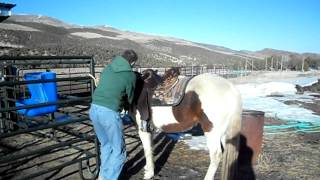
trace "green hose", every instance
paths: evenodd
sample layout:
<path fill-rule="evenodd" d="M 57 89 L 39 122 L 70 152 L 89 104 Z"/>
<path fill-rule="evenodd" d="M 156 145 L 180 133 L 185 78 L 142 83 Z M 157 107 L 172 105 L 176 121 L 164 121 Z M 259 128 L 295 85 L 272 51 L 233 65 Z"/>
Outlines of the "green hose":
<path fill-rule="evenodd" d="M 320 132 L 320 123 L 301 122 L 288 122 L 288 124 L 280 125 L 265 125 L 264 128 L 266 134 L 278 134 L 296 132 L 311 133 L 315 133 Z"/>

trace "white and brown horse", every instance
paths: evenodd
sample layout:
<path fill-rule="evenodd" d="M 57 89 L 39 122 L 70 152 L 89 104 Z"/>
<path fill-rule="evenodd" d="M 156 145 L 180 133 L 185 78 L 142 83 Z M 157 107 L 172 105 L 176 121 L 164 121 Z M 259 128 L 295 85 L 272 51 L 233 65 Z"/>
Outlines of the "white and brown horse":
<path fill-rule="evenodd" d="M 196 125 L 200 124 L 207 140 L 207 145 L 209 150 L 210 164 L 204 179 L 208 180 L 214 179 L 215 174 L 222 157 L 222 152 L 225 154 L 223 162 L 223 179 L 229 179 L 233 174 L 234 167 L 238 154 L 238 137 L 241 127 L 241 118 L 242 106 L 240 94 L 233 84 L 225 79 L 213 74 L 202 74 L 194 77 L 189 81 L 186 87 L 184 96 L 181 102 L 175 106 L 152 106 L 152 111 L 150 111 L 150 94 L 147 97 L 140 93 L 139 99 L 142 98 L 138 103 L 140 107 L 134 116 L 136 116 L 136 121 L 139 126 L 141 125 L 141 119 L 151 118 L 155 126 L 164 132 L 182 132 L 190 129 Z M 141 131 L 139 127 L 139 133 L 143 145 L 146 161 L 144 179 L 151 179 L 154 175 L 154 164 L 152 148 L 152 137 L 151 133 Z M 146 90 L 145 93 L 150 93 L 150 89 L 156 83 L 160 84 L 158 75 L 154 71 L 149 69 L 143 73 L 145 84 L 142 88 Z M 171 77 L 167 74 L 173 72 L 168 70 L 162 78 L 162 82 L 165 82 L 167 77 Z M 152 112 L 151 117 L 148 117 L 147 112 Z M 148 87 L 151 81 L 153 85 Z"/>

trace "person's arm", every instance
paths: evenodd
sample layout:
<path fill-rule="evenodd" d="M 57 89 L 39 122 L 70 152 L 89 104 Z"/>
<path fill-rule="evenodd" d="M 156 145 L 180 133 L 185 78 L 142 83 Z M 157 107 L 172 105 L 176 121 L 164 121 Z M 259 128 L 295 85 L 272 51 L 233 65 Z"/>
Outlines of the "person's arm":
<path fill-rule="evenodd" d="M 136 77 L 134 75 L 131 80 L 131 82 L 129 82 L 126 88 L 126 93 L 128 97 L 128 100 L 129 104 L 132 104 L 134 97 L 134 93 L 136 81 Z"/>

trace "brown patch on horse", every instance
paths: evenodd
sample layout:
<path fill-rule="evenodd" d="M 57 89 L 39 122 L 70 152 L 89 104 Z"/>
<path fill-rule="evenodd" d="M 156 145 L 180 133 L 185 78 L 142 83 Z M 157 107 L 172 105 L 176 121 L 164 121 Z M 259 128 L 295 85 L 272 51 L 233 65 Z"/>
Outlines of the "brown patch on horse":
<path fill-rule="evenodd" d="M 179 105 L 171 107 L 175 118 L 179 123 L 171 124 L 165 125 L 167 126 L 162 127 L 163 132 L 180 132 L 185 131 L 190 129 L 198 123 L 200 123 L 202 127 L 203 131 L 207 132 L 211 130 L 212 126 L 212 124 L 208 119 L 201 107 L 201 103 L 198 95 L 193 91 L 188 91 L 190 92 L 187 92 L 182 100 Z"/>
<path fill-rule="evenodd" d="M 203 131 L 206 132 L 212 131 L 211 130 L 213 127 L 212 123 L 210 122 L 208 118 L 204 112 L 202 112 L 202 115 L 200 119 L 200 122 L 199 122 Z"/>

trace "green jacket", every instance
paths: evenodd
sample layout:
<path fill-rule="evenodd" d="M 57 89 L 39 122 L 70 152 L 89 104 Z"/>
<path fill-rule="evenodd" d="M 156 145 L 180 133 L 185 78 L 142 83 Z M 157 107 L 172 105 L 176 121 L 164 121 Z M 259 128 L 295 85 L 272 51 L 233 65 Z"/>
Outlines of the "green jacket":
<path fill-rule="evenodd" d="M 122 102 L 123 98 L 127 95 L 128 99 L 127 99 L 130 104 L 132 103 L 134 95 L 134 90 L 136 82 L 136 76 L 127 60 L 120 56 L 116 56 L 108 66 L 104 68 L 100 76 L 99 85 L 95 90 L 92 99 L 92 103 L 106 107 L 115 111 L 121 111 L 123 106 Z"/>

